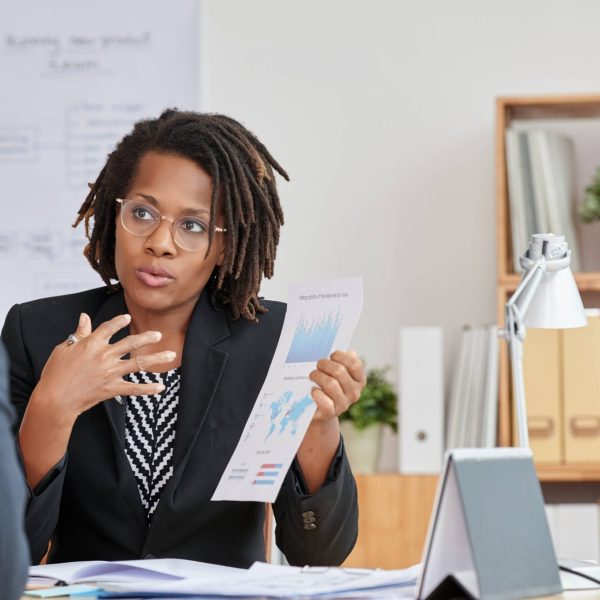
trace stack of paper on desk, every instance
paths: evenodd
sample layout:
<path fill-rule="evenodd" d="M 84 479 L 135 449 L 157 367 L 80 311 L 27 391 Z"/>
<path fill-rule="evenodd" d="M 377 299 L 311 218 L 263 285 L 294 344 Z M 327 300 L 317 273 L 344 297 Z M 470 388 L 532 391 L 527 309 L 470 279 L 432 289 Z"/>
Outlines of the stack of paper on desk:
<path fill-rule="evenodd" d="M 250 569 L 225 576 L 219 575 L 212 579 L 195 577 L 172 582 L 141 582 L 125 583 L 107 587 L 107 591 L 115 592 L 112 597 L 138 597 L 142 594 L 171 596 L 178 595 L 203 595 L 237 597 L 249 597 L 264 596 L 284 598 L 303 596 L 323 596 L 334 597 L 340 595 L 347 596 L 357 591 L 385 589 L 392 587 L 396 589 L 414 586 L 420 571 L 420 565 L 406 570 L 389 570 L 349 569 L 330 567 L 293 567 L 255 563 Z"/>
<path fill-rule="evenodd" d="M 129 597 L 181 597 L 199 595 L 238 597 L 268 596 L 285 598 L 301 596 L 351 597 L 356 592 L 370 590 L 412 590 L 420 571 L 420 564 L 405 570 L 387 570 L 349 569 L 330 567 L 292 567 L 256 563 L 247 570 L 190 561 L 170 559 L 157 559 L 134 561 L 69 563 L 31 567 L 30 575 L 42 576 L 55 581 L 59 579 L 66 582 L 93 582 L 107 591 L 98 597 L 124 598 Z"/>

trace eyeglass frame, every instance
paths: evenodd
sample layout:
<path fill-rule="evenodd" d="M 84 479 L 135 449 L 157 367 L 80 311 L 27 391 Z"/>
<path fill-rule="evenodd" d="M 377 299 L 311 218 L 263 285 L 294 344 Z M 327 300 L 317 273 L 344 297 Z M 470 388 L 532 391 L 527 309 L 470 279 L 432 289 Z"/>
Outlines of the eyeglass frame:
<path fill-rule="evenodd" d="M 179 248 L 188 252 L 201 252 L 206 248 L 202 248 L 197 250 L 191 250 L 182 246 L 177 242 L 174 228 L 175 224 L 181 217 L 174 219 L 163 215 L 159 208 L 146 201 L 133 199 L 134 198 L 115 198 L 115 200 L 123 209 L 128 202 L 135 201 L 148 205 L 158 213 L 161 219 L 153 230 L 147 234 L 135 233 L 129 230 L 125 225 L 123 218 L 123 212 L 121 209 L 119 218 L 124 229 L 130 234 L 139 237 L 148 237 L 158 230 L 162 221 L 165 220 L 171 223 L 171 233 L 173 241 Z M 218 226 L 214 226 L 213 232 L 222 233 L 228 232 L 226 227 L 222 228 Z"/>

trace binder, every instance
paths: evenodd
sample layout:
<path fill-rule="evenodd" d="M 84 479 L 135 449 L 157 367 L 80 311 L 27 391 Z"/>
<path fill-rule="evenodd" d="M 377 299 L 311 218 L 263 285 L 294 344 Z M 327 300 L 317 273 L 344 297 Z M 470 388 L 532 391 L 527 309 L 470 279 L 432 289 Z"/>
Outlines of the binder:
<path fill-rule="evenodd" d="M 588 314 L 588 327 L 563 330 L 564 413 L 563 427 L 565 443 L 565 463 L 597 463 L 600 453 L 600 316 Z"/>
<path fill-rule="evenodd" d="M 399 383 L 398 405 L 399 419 L 399 469 L 402 474 L 435 474 L 441 471 L 443 455 L 444 398 L 443 393 L 443 342 L 442 329 L 438 327 L 406 327 L 399 330 L 399 367 L 398 371 Z"/>
<path fill-rule="evenodd" d="M 464 396 L 465 392 L 468 388 L 470 360 L 473 335 L 470 327 L 463 327 L 462 336 L 458 357 L 455 363 L 450 395 L 446 407 L 446 423 L 445 448 L 449 449 L 463 446 L 463 438 L 461 437 L 463 429 L 464 405 Z"/>
<path fill-rule="evenodd" d="M 561 404 L 561 373 L 562 369 L 561 352 L 561 331 L 552 329 L 535 329 L 529 328 L 524 342 L 523 365 L 530 445 L 536 463 L 560 463 L 562 459 Z M 512 411 L 516 419 L 516 410 Z M 514 431 L 518 430 L 515 423 Z"/>
<path fill-rule="evenodd" d="M 447 600 L 452 599 L 507 600 L 556 594 L 562 591 L 557 562 L 544 510 L 543 498 L 532 460 L 531 451 L 523 448 L 495 448 L 491 449 L 457 449 L 448 452 L 444 469 L 438 488 L 438 494 L 431 518 L 423 561 L 423 568 L 416 596 L 418 600 Z"/>

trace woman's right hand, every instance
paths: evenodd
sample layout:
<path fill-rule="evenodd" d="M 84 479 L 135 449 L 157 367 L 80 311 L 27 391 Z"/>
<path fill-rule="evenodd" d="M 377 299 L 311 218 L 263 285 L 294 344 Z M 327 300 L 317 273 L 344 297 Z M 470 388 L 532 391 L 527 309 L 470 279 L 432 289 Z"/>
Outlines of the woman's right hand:
<path fill-rule="evenodd" d="M 76 332 L 77 342 L 69 345 L 66 341 L 56 346 L 46 363 L 39 381 L 30 398 L 19 431 L 19 442 L 28 484 L 32 490 L 65 454 L 74 423 L 80 414 L 102 401 L 117 396 L 156 394 L 164 390 L 161 384 L 136 384 L 122 380 L 123 375 L 141 370 L 149 370 L 155 365 L 170 362 L 176 358 L 175 352 L 165 351 L 152 354 L 141 354 L 123 361 L 122 356 L 161 340 L 161 333 L 151 331 L 129 336 L 113 344 L 108 343 L 112 336 L 130 322 L 130 315 L 120 315 L 100 325 L 93 332 L 89 315 L 82 313 Z"/>
<path fill-rule="evenodd" d="M 82 413 L 102 401 L 116 396 L 147 395 L 161 393 L 165 388 L 160 384 L 137 384 L 123 380 L 123 376 L 141 370 L 150 370 L 155 365 L 173 361 L 177 354 L 171 351 L 143 354 L 124 360 L 123 356 L 159 341 L 163 335 L 159 332 L 151 331 L 129 336 L 113 344 L 108 343 L 114 334 L 129 324 L 131 319 L 130 315 L 120 315 L 101 324 L 93 332 L 90 317 L 82 312 L 75 335 L 79 342 L 70 344 L 66 341 L 56 346 L 45 365 L 34 393 L 36 400 L 54 411 L 58 411 L 71 423 Z"/>

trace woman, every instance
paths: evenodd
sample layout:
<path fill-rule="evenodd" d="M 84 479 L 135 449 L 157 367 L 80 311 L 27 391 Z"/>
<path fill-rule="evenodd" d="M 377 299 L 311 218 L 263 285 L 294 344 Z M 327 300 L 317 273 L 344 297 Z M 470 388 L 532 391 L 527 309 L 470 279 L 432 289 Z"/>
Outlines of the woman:
<path fill-rule="evenodd" d="M 272 169 L 287 179 L 287 175 L 256 137 L 234 120 L 222 116 L 167 110 L 157 119 L 139 122 L 111 154 L 80 210 L 76 225 L 83 221 L 89 241 L 84 253 L 107 287 L 13 306 L 1 334 L 11 357 L 12 397 L 20 418 L 19 442 L 30 492 L 26 523 L 34 562 L 42 558 L 51 538 L 49 561 L 178 557 L 243 567 L 264 558 L 263 526 L 266 507 L 252 502 L 210 502 L 210 498 L 235 447 L 265 377 L 281 330 L 286 306 L 257 298 L 262 276 L 271 277 L 283 218 Z M 364 368 L 355 353 L 337 352 L 319 362 L 311 377 L 317 410 L 274 506 L 278 545 L 292 564 L 339 564 L 353 547 L 357 533 L 356 487 L 341 443 L 337 417 L 358 399 L 365 382 Z"/>

